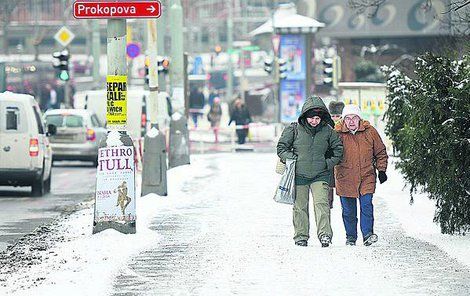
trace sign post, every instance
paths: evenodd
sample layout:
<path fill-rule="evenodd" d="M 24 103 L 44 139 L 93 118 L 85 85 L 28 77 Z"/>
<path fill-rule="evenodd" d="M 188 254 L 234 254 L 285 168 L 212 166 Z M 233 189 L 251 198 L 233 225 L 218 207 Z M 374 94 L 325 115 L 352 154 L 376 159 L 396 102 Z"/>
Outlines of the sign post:
<path fill-rule="evenodd" d="M 57 32 L 54 36 L 54 38 L 64 49 L 62 50 L 67 50 L 69 53 L 68 46 L 72 41 L 75 37 L 74 33 L 71 31 L 65 26 L 62 26 Z M 71 105 L 71 103 L 69 85 L 69 81 L 68 70 L 67 68 L 67 79 L 64 80 L 64 102 L 67 108 L 73 107 Z"/>
<path fill-rule="evenodd" d="M 136 206 L 134 149 L 133 142 L 127 131 L 127 72 L 126 49 L 126 18 L 157 18 L 161 12 L 161 6 L 158 1 L 100 2 L 93 2 L 75 1 L 74 6 L 74 17 L 79 19 L 96 18 L 108 18 L 107 31 L 107 94 L 106 115 L 108 132 L 99 145 L 93 229 L 94 234 L 109 228 L 128 234 L 136 233 Z"/>
<path fill-rule="evenodd" d="M 144 138 L 144 149 L 142 179 L 142 188 L 141 192 L 142 196 L 150 193 L 154 193 L 163 196 L 167 196 L 167 168 L 166 145 L 166 138 L 163 132 L 163 124 L 164 118 L 159 114 L 163 113 L 163 106 L 159 101 L 158 90 L 159 92 L 157 61 L 157 20 L 148 20 L 147 23 L 149 65 L 149 97 L 147 111 L 150 116 L 151 126 Z"/>
<path fill-rule="evenodd" d="M 134 148 L 132 140 L 126 131 L 127 121 L 127 74 L 126 51 L 126 20 L 108 19 L 107 40 L 108 73 L 106 78 L 107 84 L 107 110 L 106 115 L 108 132 L 105 138 L 101 141 L 98 156 L 97 176 L 93 234 L 108 228 L 112 228 L 123 233 L 136 233 L 136 220 Z"/>

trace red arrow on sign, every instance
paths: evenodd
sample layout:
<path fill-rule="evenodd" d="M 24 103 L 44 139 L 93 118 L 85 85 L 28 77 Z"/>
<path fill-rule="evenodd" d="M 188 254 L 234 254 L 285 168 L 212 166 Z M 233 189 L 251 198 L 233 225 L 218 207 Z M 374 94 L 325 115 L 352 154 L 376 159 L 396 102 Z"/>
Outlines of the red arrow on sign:
<path fill-rule="evenodd" d="M 147 1 L 125 2 L 95 2 L 75 1 L 73 7 L 73 16 L 77 19 L 90 19 L 113 18 L 158 18 L 161 14 L 161 5 L 159 1 Z"/>

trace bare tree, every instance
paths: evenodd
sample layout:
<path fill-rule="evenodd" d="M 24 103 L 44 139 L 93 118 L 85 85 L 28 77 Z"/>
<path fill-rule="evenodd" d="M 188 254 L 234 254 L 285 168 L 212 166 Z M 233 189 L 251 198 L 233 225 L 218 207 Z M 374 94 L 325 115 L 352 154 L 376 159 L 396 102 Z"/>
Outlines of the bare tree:
<path fill-rule="evenodd" d="M 447 28 L 453 33 L 460 35 L 468 36 L 470 33 L 470 0 L 456 0 L 449 2 L 451 3 L 447 6 L 447 10 L 444 13 L 446 16 L 443 21 L 443 25 Z"/>
<path fill-rule="evenodd" d="M 368 17 L 373 18 L 371 17 L 375 17 L 381 5 L 387 1 L 388 0 L 348 0 L 348 4 L 350 8 L 354 10 L 357 14 L 362 14 L 368 11 Z"/>

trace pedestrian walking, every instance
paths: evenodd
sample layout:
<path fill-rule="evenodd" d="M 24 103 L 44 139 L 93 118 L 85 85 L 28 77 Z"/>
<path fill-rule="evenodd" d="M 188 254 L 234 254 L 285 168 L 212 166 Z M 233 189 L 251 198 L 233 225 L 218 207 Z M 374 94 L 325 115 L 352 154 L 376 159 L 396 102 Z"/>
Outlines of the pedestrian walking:
<path fill-rule="evenodd" d="M 340 121 L 341 117 L 342 111 L 345 105 L 343 102 L 341 102 L 333 101 L 329 103 L 328 108 L 332 119 L 335 125 Z M 333 208 L 334 198 L 334 189 L 335 185 L 334 176 L 334 168 L 331 173 L 330 187 L 328 195 L 329 204 L 331 209 Z"/>
<path fill-rule="evenodd" d="M 189 112 L 191 116 L 194 123 L 195 128 L 199 127 L 198 126 L 198 119 L 202 114 L 203 116 L 203 110 L 205 103 L 205 97 L 203 93 L 201 88 L 193 88 L 191 92 L 190 91 L 189 102 Z"/>
<path fill-rule="evenodd" d="M 330 101 L 328 108 L 331 115 L 331 117 L 335 124 L 339 123 L 342 117 L 342 112 L 344 108 L 345 104 L 343 102 L 339 101 L 332 101 L 331 103 Z"/>
<path fill-rule="evenodd" d="M 250 114 L 248 110 L 245 105 L 239 97 L 234 102 L 234 106 L 232 111 L 230 115 L 230 120 L 228 124 L 229 125 L 234 121 L 236 125 L 236 132 L 238 140 L 238 144 L 244 144 L 249 131 L 249 127 L 248 126 L 252 121 Z"/>
<path fill-rule="evenodd" d="M 222 114 L 222 110 L 219 97 L 215 97 L 213 103 L 210 108 L 207 118 L 210 123 L 214 133 L 215 139 L 215 143 L 218 143 L 218 136 L 221 118 Z"/>
<path fill-rule="evenodd" d="M 218 97 L 220 98 L 218 94 L 218 91 L 216 89 L 212 89 L 210 92 L 208 99 L 208 102 L 209 106 L 212 106 L 214 103 L 215 98 Z"/>
<path fill-rule="evenodd" d="M 303 106 L 297 123 L 289 125 L 284 129 L 277 145 L 277 153 L 281 160 L 296 159 L 295 180 L 295 187 L 296 197 L 293 209 L 293 221 L 295 232 L 294 237 L 295 245 L 306 246 L 309 238 L 309 212 L 308 207 L 310 190 L 313 196 L 313 203 L 317 232 L 317 236 L 323 247 L 329 247 L 333 235 L 330 218 L 330 208 L 328 200 L 329 184 L 331 178 L 332 170 L 341 160 L 343 152 L 343 147 L 338 135 L 332 128 L 333 122 L 326 106 L 320 97 L 314 96 L 307 99 Z M 330 151 L 329 156 L 326 151 Z"/>
<path fill-rule="evenodd" d="M 46 109 L 58 109 L 59 107 L 58 101 L 57 94 L 56 90 L 48 83 L 49 84 L 46 84 L 47 105 Z"/>
<path fill-rule="evenodd" d="M 363 238 L 364 245 L 368 246 L 378 241 L 378 237 L 374 232 L 374 218 L 373 205 L 372 201 L 376 186 L 376 169 L 378 172 L 378 177 L 381 184 L 387 180 L 386 172 L 388 157 L 385 146 L 380 136 L 374 127 L 367 121 L 361 119 L 360 110 L 358 106 L 354 105 L 346 105 L 343 110 L 342 115 L 343 119 L 335 128 L 342 140 L 344 147 L 344 154 L 342 162 L 335 169 L 335 177 L 336 193 L 340 196 L 342 208 L 342 215 L 346 233 L 346 245 L 355 245 L 357 238 L 357 201 L 359 198 L 360 210 L 360 226 Z"/>

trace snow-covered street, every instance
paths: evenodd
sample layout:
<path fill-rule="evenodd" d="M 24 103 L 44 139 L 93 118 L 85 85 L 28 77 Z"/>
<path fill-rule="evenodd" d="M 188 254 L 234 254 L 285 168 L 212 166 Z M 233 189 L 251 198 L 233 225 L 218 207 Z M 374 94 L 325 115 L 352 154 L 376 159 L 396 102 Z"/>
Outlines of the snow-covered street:
<path fill-rule="evenodd" d="M 200 155 L 192 156 L 192 165 L 175 168 L 169 171 L 168 197 L 148 195 L 137 200 L 137 235 L 126 235 L 110 230 L 91 236 L 92 209 L 83 210 L 62 221 L 57 233 L 65 238 L 50 249 L 40 252 L 41 262 L 18 269 L 9 274 L 3 269 L 0 292 L 16 295 L 173 295 L 464 295 L 470 294 L 470 240 L 468 236 L 440 235 L 438 225 L 432 224 L 433 202 L 423 195 L 415 196 L 415 206 L 408 205 L 409 195 L 399 174 L 390 166 L 389 181 L 379 187 L 374 199 L 376 224 L 375 231 L 379 236 L 379 243 L 367 248 L 360 243 L 354 247 L 346 246 L 339 199 L 335 197 L 332 219 L 334 235 L 331 248 L 322 248 L 316 239 L 312 213 L 309 246 L 305 248 L 294 245 L 291 206 L 276 203 L 271 199 L 280 176 L 274 173 L 276 158 L 274 153 L 240 153 L 234 154 Z"/>

